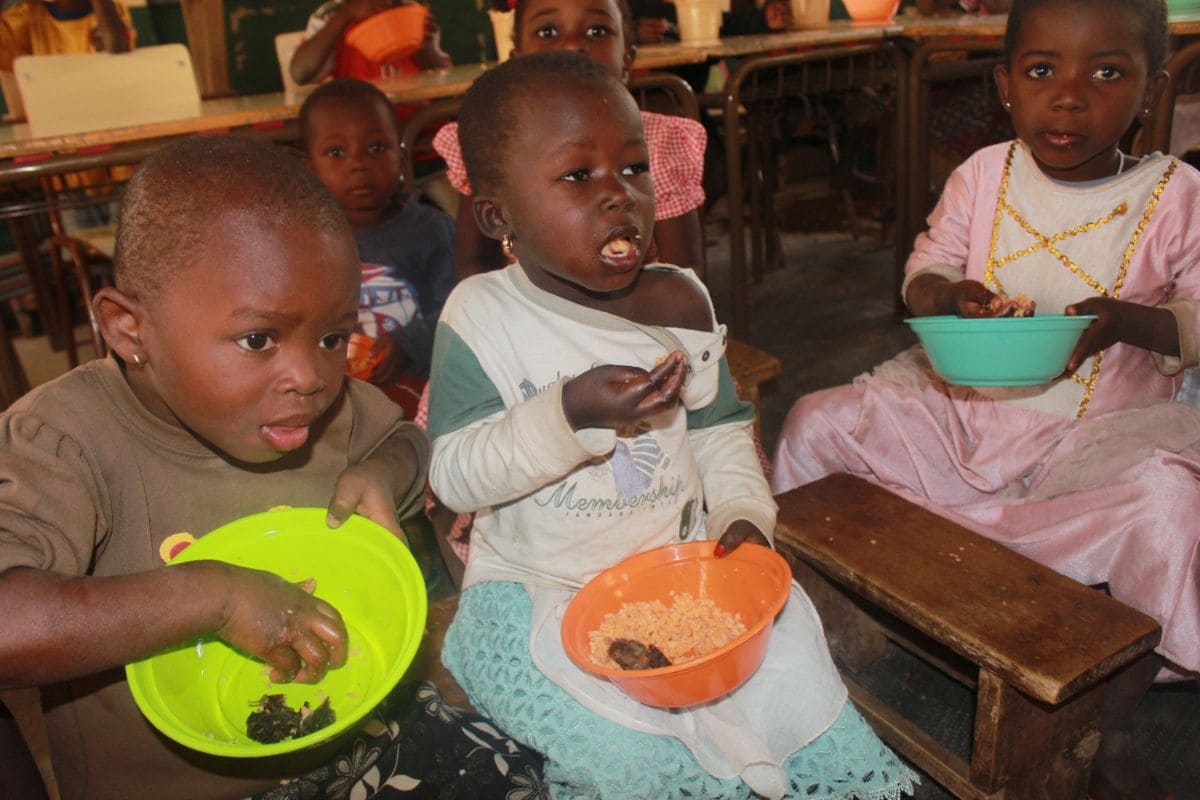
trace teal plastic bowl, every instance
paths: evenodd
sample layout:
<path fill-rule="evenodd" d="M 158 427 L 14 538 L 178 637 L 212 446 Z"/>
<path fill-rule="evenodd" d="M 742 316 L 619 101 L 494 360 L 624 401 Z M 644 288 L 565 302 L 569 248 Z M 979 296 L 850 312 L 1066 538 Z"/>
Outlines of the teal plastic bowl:
<path fill-rule="evenodd" d="M 170 562 L 170 566 L 208 558 L 273 572 L 292 582 L 315 578 L 315 595 L 338 609 L 349 633 L 347 662 L 315 684 L 274 684 L 269 679 L 269 666 L 213 637 L 199 639 L 126 666 L 126 673 L 132 696 L 145 717 L 164 735 L 199 752 L 228 757 L 264 757 L 299 750 L 328 740 L 360 722 L 398 683 L 415 656 L 423 634 L 427 610 L 426 591 L 420 569 L 407 548 L 389 530 L 356 515 L 334 531 L 325 526 L 325 508 L 284 508 L 239 519 L 195 540 Z M 305 736 L 264 745 L 246 734 L 246 719 L 264 694 L 281 694 L 293 709 L 307 701 L 313 709 L 328 697 L 336 722 Z"/>
<path fill-rule="evenodd" d="M 1037 315 L 1023 318 L 965 318 L 954 316 L 915 317 L 905 320 L 912 328 L 926 350 L 934 370 L 949 383 L 970 386 L 1024 386 L 1048 383 L 1061 375 L 1068 359 L 1083 331 L 1096 316 Z"/>

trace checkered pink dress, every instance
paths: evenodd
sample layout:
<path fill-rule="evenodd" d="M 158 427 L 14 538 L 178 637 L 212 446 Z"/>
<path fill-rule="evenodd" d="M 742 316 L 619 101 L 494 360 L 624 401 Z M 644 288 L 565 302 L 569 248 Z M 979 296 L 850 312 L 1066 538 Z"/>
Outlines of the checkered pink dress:
<path fill-rule="evenodd" d="M 691 119 L 642 111 L 642 117 L 650 158 L 650 169 L 654 180 L 656 219 L 661 220 L 679 216 L 701 206 L 705 198 L 702 182 L 706 133 L 702 125 Z M 452 122 L 445 125 L 438 131 L 433 140 L 434 148 L 447 164 L 447 176 L 453 186 L 464 195 L 472 194 L 458 140 L 457 124 Z"/>

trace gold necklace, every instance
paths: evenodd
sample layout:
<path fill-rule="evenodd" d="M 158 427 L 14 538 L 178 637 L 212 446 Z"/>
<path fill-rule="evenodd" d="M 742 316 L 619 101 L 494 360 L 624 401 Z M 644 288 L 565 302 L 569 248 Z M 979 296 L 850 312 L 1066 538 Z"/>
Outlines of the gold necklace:
<path fill-rule="evenodd" d="M 1107 289 L 1056 247 L 1056 242 L 1101 228 L 1128 212 L 1127 203 L 1122 202 L 1105 216 L 1048 237 L 1035 229 L 1007 200 L 1012 161 L 1018 144 L 1014 140 L 1008 151 L 1003 169 L 984 275 L 984 285 L 996 293 L 1006 294 L 995 272 L 998 268 L 1040 250 L 1046 250 L 1100 296 L 1118 299 L 1126 277 L 1128 268 L 1137 246 L 1162 193 L 1177 167 L 1177 161 L 1170 159 L 1167 167 L 1155 188 L 1125 249 L 1118 273 L 1111 290 Z M 1000 223 L 1007 213 L 1022 229 L 1036 240 L 1035 244 L 1000 258 L 996 257 Z M 1076 420 L 1083 417 L 1095 389 L 1104 351 L 1094 354 L 1090 375 L 1085 379 L 1075 373 L 1071 378 L 1085 388 L 1076 416 Z"/>

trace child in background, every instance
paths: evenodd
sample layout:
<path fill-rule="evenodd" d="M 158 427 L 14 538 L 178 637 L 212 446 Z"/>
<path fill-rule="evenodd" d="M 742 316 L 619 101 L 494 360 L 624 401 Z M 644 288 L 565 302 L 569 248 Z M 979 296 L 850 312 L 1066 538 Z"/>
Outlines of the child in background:
<path fill-rule="evenodd" d="M 294 52 L 289 67 L 293 79 L 299 84 L 319 82 L 331 76 L 337 78 L 349 77 L 370 80 L 451 66 L 451 59 L 440 47 L 440 31 L 431 10 L 427 16 L 425 35 L 420 49 L 410 57 L 387 63 L 374 62 L 345 44 L 345 33 L 350 27 L 380 12 L 399 5 L 416 5 L 415 0 L 327 0 L 309 18 L 304 39 Z"/>
<path fill-rule="evenodd" d="M 654 177 L 657 215 L 651 259 L 699 269 L 703 264 L 703 238 L 697 209 L 705 202 L 702 181 L 706 135 L 703 126 L 688 118 L 641 112 L 650 152 L 650 167 Z M 634 23 L 627 0 L 604 0 L 582 3 L 571 0 L 517 0 L 514 12 L 514 57 L 527 53 L 565 49 L 581 51 L 601 63 L 623 82 L 628 80 L 636 49 Z M 504 266 L 508 257 L 498 242 L 483 235 L 475 223 L 471 206 L 472 187 L 465 171 L 455 123 L 444 126 L 434 138 L 434 146 L 446 163 L 451 184 L 465 196 L 459 206 L 456 230 L 455 272 L 459 278 Z"/>
<path fill-rule="evenodd" d="M 450 296 L 439 325 L 430 387 L 429 430 L 435 447 L 429 480 L 439 497 L 457 511 L 478 511 L 458 613 L 444 643 L 443 660 L 475 704 L 519 740 L 547 755 L 547 779 L 556 798 L 650 798 L 841 797 L 895 798 L 911 787 L 911 773 L 878 741 L 851 705 L 830 658 L 816 612 L 798 587 L 777 621 L 765 663 L 735 694 L 698 709 L 666 711 L 642 706 L 568 662 L 559 635 L 559 615 L 575 590 L 601 570 L 636 552 L 697 537 L 715 539 L 719 555 L 747 542 L 767 545 L 776 512 L 752 442 L 753 407 L 736 398 L 724 354 L 725 335 L 702 283 L 691 270 L 664 265 L 642 268 L 654 228 L 654 193 L 639 110 L 620 80 L 595 60 L 569 50 L 514 58 L 481 76 L 463 98 L 460 129 L 477 222 L 488 235 L 505 241 L 518 263 L 462 281 Z"/>
<path fill-rule="evenodd" d="M 0 15 L 0 70 L 11 72 L 16 56 L 94 52 L 126 52 L 133 47 L 133 29 L 127 8 L 113 0 L 24 0 L 7 6 Z"/>
<path fill-rule="evenodd" d="M 812 394 L 798 401 L 785 422 L 775 459 L 772 487 L 778 493 L 838 471 L 860 475 L 1089 585 L 1105 584 L 1113 596 L 1155 617 L 1164 627 L 1157 653 L 1126 669 L 1108 690 L 1092 787 L 1094 800 L 1164 797 L 1132 745 L 1133 711 L 1156 675 L 1196 675 L 1200 657 L 1200 411 L 1173 400 L 1183 369 L 1196 364 L 1200 321 L 1200 233 L 1192 223 L 1200 189 L 1197 172 L 1171 156 L 1128 157 L 1118 142 L 1134 120 L 1149 113 L 1164 86 L 1167 24 L 1164 0 L 1015 0 L 1009 13 L 1005 61 L 994 74 L 1019 139 L 984 149 L 955 171 L 908 261 L 903 290 L 914 315 L 986 316 L 996 295 L 1027 294 L 1041 313 L 1096 314 L 1069 359 L 1064 377 L 1042 387 L 976 388 L 949 385 L 932 372 L 922 348 L 913 348 L 848 385 Z"/>
<path fill-rule="evenodd" d="M 275 681 L 315 682 L 347 657 L 347 632 L 335 608 L 274 575 L 210 561 L 163 569 L 174 547 L 234 519 L 280 504 L 328 507 L 331 527 L 357 511 L 401 535 L 396 516 L 408 513 L 423 494 L 428 440 L 374 387 L 344 379 L 345 344 L 355 324 L 361 272 L 350 230 L 334 198 L 295 159 L 268 145 L 234 137 L 199 137 L 166 147 L 140 167 L 123 197 L 116 251 L 116 286 L 98 291 L 94 304 L 111 354 L 34 390 L 0 417 L 0 667 L 0 687 L 41 685 L 56 778 L 64 798 L 184 797 L 191 798 L 392 796 L 437 775 L 438 764 L 478 750 L 478 760 L 460 762 L 483 795 L 503 798 L 518 776 L 536 785 L 536 762 L 477 718 L 449 713 L 440 702 L 406 711 L 405 696 L 395 692 L 362 727 L 330 745 L 279 759 L 223 759 L 185 751 L 164 740 L 136 710 L 121 665 L 171 645 L 211 633 L 268 663 Z"/>
<path fill-rule="evenodd" d="M 371 84 L 353 79 L 339 79 L 321 86 L 308 97 L 301 108 L 300 123 L 308 164 L 337 199 L 351 224 L 362 263 L 362 284 L 358 325 L 350 341 L 349 374 L 379 386 L 413 418 L 428 375 L 435 326 L 444 302 L 455 282 L 453 268 L 454 221 L 443 211 L 409 199 L 401 190 L 400 134 L 387 97 Z"/>

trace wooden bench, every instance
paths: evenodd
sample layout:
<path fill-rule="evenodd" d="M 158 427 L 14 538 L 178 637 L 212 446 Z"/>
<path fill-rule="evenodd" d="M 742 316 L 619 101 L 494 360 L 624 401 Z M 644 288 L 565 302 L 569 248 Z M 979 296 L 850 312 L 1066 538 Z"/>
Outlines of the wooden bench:
<path fill-rule="evenodd" d="M 889 639 L 976 690 L 976 708 L 969 764 L 844 673 L 853 700 L 883 739 L 958 798 L 1051 799 L 1083 798 L 1099 740 L 1099 716 L 1105 683 L 1115 670 L 1153 649 L 1162 635 L 1158 623 L 1146 615 L 874 485 L 852 476 L 834 475 L 782 494 L 775 541 L 821 614 L 832 652 L 852 671 L 881 654 Z"/>

